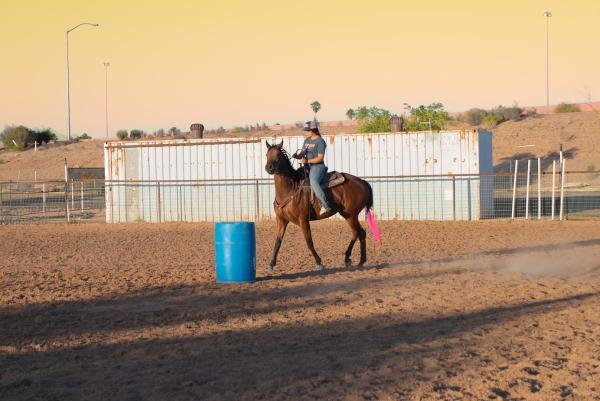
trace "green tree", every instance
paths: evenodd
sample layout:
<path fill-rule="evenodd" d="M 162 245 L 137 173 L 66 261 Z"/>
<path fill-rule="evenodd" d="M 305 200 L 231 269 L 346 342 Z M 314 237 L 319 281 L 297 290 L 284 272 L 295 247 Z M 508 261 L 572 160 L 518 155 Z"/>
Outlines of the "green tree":
<path fill-rule="evenodd" d="M 346 111 L 346 115 L 349 120 L 353 120 L 355 116 L 355 111 L 351 108 Z"/>
<path fill-rule="evenodd" d="M 127 138 L 128 136 L 129 135 L 127 130 L 118 130 L 116 134 L 117 137 L 121 140 L 123 140 Z"/>
<path fill-rule="evenodd" d="M 405 128 L 410 131 L 418 131 L 429 128 L 432 130 L 441 130 L 445 128 L 445 123 L 451 119 L 448 113 L 444 109 L 443 103 L 435 102 L 427 106 L 421 105 L 418 107 L 410 109 L 411 116 L 405 123 Z"/>
<path fill-rule="evenodd" d="M 310 106 L 311 108 L 314 113 L 314 120 L 317 121 L 316 116 L 316 115 L 321 108 L 321 106 L 320 102 L 316 101 L 315 101 L 310 104 Z"/>
<path fill-rule="evenodd" d="M 144 131 L 137 129 L 132 129 L 129 134 L 131 138 L 138 139 L 143 137 L 145 133 L 144 132 Z"/>
<path fill-rule="evenodd" d="M 391 127 L 390 124 L 391 112 L 382 108 L 361 106 L 352 111 L 352 115 L 359 121 L 359 131 L 363 133 L 373 133 L 390 132 Z M 349 111 L 348 109 L 347 116 Z"/>
<path fill-rule="evenodd" d="M 8 127 L 3 131 L 2 135 L 2 139 L 4 144 L 7 149 L 23 150 L 27 147 L 28 143 L 32 143 L 32 139 L 30 131 L 27 127 L 23 126 L 17 126 L 15 127 Z"/>

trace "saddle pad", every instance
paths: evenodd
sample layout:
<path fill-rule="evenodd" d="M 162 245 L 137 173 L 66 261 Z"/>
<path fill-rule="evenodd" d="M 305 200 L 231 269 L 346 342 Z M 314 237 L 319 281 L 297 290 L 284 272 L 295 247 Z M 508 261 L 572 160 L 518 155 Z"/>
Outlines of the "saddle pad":
<path fill-rule="evenodd" d="M 332 171 L 327 173 L 325 180 L 321 183 L 321 187 L 325 189 L 331 188 L 339 185 L 345 182 L 345 177 L 340 173 L 336 171 Z M 304 187 L 310 187 L 310 182 L 308 179 L 304 179 Z"/>

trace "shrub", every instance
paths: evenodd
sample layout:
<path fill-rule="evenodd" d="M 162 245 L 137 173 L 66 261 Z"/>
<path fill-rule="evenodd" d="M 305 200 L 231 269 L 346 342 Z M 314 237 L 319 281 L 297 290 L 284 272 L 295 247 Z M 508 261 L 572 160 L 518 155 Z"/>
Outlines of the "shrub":
<path fill-rule="evenodd" d="M 50 129 L 43 129 L 39 130 L 28 130 L 30 131 L 30 135 L 32 139 L 32 143 L 34 141 L 38 143 L 39 144 L 43 143 L 47 143 L 50 141 L 55 141 L 58 139 L 56 134 Z"/>
<path fill-rule="evenodd" d="M 245 128 L 240 126 L 238 126 L 231 128 L 229 131 L 232 133 L 238 133 L 245 132 L 246 130 Z"/>
<path fill-rule="evenodd" d="M 501 105 L 491 110 L 490 110 L 489 114 L 493 114 L 499 118 L 499 122 L 498 123 L 510 120 L 516 121 L 520 120 L 523 110 L 516 105 L 511 107 L 505 107 Z"/>
<path fill-rule="evenodd" d="M 461 120 L 471 125 L 480 125 L 483 121 L 484 117 L 488 114 L 486 110 L 481 109 L 477 108 L 473 108 L 461 114 Z"/>
<path fill-rule="evenodd" d="M 445 123 L 451 119 L 450 115 L 445 111 L 442 103 L 434 102 L 428 106 L 420 105 L 419 107 L 410 109 L 411 117 L 405 121 L 404 126 L 406 130 L 413 131 L 417 131 L 422 130 L 424 125 L 432 130 L 441 130 L 445 128 Z"/>
<path fill-rule="evenodd" d="M 0 165 L 3 164 L 7 163 L 7 161 L 1 158 L 0 159 Z"/>
<path fill-rule="evenodd" d="M 169 134 L 173 136 L 178 135 L 179 135 L 181 131 L 176 127 L 171 127 L 169 130 Z"/>
<path fill-rule="evenodd" d="M 573 104 L 565 103 L 563 102 L 556 106 L 554 110 L 554 113 L 564 113 L 575 112 L 579 112 L 581 111 L 579 107 L 577 105 Z"/>
<path fill-rule="evenodd" d="M 75 138 L 78 140 L 82 140 L 91 139 L 93 138 L 91 137 L 86 133 L 84 133 Z"/>
<path fill-rule="evenodd" d="M 494 114 L 489 114 L 484 117 L 482 121 L 482 125 L 487 128 L 491 128 L 495 127 L 503 121 L 502 117 L 498 115 Z"/>
<path fill-rule="evenodd" d="M 596 170 L 596 166 L 593 164 L 589 164 L 587 167 L 587 171 L 591 172 Z"/>
<path fill-rule="evenodd" d="M 23 126 L 17 126 L 15 127 L 8 127 L 3 131 L 1 136 L 6 148 L 18 150 L 22 150 L 30 146 L 35 142 L 39 144 L 46 143 L 52 140 L 57 140 L 56 134 L 50 129 L 33 130 Z"/>
<path fill-rule="evenodd" d="M 7 149 L 21 150 L 25 149 L 28 143 L 32 143 L 32 139 L 30 131 L 26 127 L 22 126 L 18 126 L 16 127 L 8 127 L 3 131 L 2 135 L 2 139 L 4 144 Z"/>
<path fill-rule="evenodd" d="M 371 133 L 390 132 L 390 121 L 391 115 L 390 111 L 376 107 L 369 107 L 363 106 L 358 108 L 354 112 L 354 114 L 359 123 L 359 132 L 366 133 Z"/>
<path fill-rule="evenodd" d="M 123 140 L 127 138 L 128 136 L 129 135 L 127 130 L 119 130 L 118 132 L 117 130 L 116 136 L 121 140 Z"/>
<path fill-rule="evenodd" d="M 137 129 L 132 129 L 129 134 L 131 138 L 136 139 L 143 138 L 141 137 L 145 135 L 144 131 Z"/>

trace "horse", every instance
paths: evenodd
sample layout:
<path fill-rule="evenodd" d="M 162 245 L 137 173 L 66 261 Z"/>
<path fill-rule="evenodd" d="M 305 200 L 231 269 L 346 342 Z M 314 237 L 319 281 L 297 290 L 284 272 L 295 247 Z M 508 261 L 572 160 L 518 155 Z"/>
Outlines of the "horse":
<path fill-rule="evenodd" d="M 320 202 L 316 197 L 311 207 L 311 192 L 310 187 L 304 185 L 304 181 L 308 179 L 303 168 L 295 169 L 292 165 L 288 153 L 283 148 L 283 141 L 279 144 L 270 144 L 267 140 L 266 145 L 267 149 L 265 170 L 269 174 L 274 176 L 275 192 L 274 208 L 277 222 L 277 235 L 271 260 L 267 270 L 270 275 L 277 263 L 277 257 L 287 226 L 291 222 L 300 227 L 303 233 L 306 243 L 316 262 L 316 270 L 320 271 L 324 268 L 320 257 L 314 248 L 310 225 L 310 221 L 325 219 L 339 213 L 349 225 L 352 231 L 352 237 L 345 253 L 344 263 L 346 267 L 352 266 L 351 255 L 355 243 L 358 239 L 360 243 L 360 258 L 358 266 L 363 266 L 367 259 L 366 246 L 366 232 L 362 227 L 359 221 L 359 214 L 365 209 L 368 224 L 377 241 L 380 241 L 380 234 L 371 210 L 373 205 L 373 191 L 371 186 L 367 181 L 347 173 L 340 173 L 344 178 L 343 184 L 325 190 L 333 210 L 320 216 L 315 211 L 321 209 Z"/>

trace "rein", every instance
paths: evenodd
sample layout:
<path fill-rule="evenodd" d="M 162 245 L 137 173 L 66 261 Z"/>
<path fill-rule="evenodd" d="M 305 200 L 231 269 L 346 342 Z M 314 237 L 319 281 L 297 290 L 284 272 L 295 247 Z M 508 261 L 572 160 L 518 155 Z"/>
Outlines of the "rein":
<path fill-rule="evenodd" d="M 296 181 L 293 176 L 285 174 L 278 173 L 292 180 L 298 187 L 285 199 L 279 204 L 276 198 L 273 203 L 274 207 L 278 208 L 283 212 L 284 207 L 290 203 L 294 198 L 302 192 L 303 188 L 303 183 L 306 178 Z M 287 158 L 287 153 L 282 148 L 281 152 L 282 152 L 280 157 L 284 157 L 286 160 L 290 170 L 294 171 L 292 167 L 290 161 L 288 156 Z M 281 160 L 278 160 L 278 169 L 280 164 Z"/>

